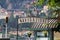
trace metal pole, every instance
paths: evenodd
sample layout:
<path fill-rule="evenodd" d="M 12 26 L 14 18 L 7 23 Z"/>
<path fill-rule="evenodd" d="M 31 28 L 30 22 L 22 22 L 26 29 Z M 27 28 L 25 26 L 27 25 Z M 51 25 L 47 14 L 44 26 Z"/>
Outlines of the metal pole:
<path fill-rule="evenodd" d="M 18 16 L 16 16 L 17 20 L 17 40 L 18 40 Z"/>
<path fill-rule="evenodd" d="M 5 34 L 5 38 L 7 38 L 7 22 L 6 24 L 6 29 Z"/>
<path fill-rule="evenodd" d="M 52 36 L 51 40 L 54 40 L 54 32 L 52 28 L 51 31 L 51 35 L 52 33 L 51 38 Z"/>
<path fill-rule="evenodd" d="M 18 40 L 18 23 L 17 25 L 17 40 Z"/>

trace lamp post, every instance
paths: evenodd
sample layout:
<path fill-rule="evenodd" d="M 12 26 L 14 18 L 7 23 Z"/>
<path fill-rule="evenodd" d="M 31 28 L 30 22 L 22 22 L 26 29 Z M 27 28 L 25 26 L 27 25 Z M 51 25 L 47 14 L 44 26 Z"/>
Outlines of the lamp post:
<path fill-rule="evenodd" d="M 7 29 L 8 17 L 6 17 L 6 29 L 5 34 L 5 38 L 7 38 Z"/>

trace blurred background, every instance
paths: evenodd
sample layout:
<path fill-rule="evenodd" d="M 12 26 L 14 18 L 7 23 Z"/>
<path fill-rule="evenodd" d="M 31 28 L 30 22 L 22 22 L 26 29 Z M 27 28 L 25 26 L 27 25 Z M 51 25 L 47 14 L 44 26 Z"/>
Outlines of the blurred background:
<path fill-rule="evenodd" d="M 11 40 L 13 40 L 13 39 L 16 40 L 17 37 L 17 25 L 18 23 L 17 23 L 17 18 L 16 18 L 18 16 L 19 18 L 36 17 L 36 18 L 44 18 L 44 19 L 54 19 L 54 20 L 57 19 L 58 21 L 57 21 L 57 24 L 59 23 L 60 24 L 60 0 L 0 0 L 0 38 L 4 38 L 5 37 L 5 31 L 6 29 L 5 28 L 6 28 L 6 17 L 8 17 L 7 30 L 9 30 L 7 31 L 8 34 L 7 36 L 8 36 L 8 38 L 11 38 Z M 22 38 L 25 38 L 26 37 L 27 39 L 26 40 L 29 40 L 28 38 L 29 38 L 28 33 L 30 33 L 31 32 L 31 40 L 35 40 L 34 37 L 35 34 L 34 34 L 35 33 L 34 30 L 30 31 L 31 29 L 28 30 L 25 30 L 26 27 L 27 29 L 31 27 L 34 28 L 32 27 L 33 25 L 32 25 L 33 23 L 29 23 L 27 22 L 27 23 L 20 24 L 18 25 L 19 26 L 19 28 L 18 28 L 18 34 L 19 35 L 18 38 L 21 38 L 21 40 L 24 40 L 24 39 L 22 39 Z M 60 40 L 60 26 L 58 26 L 59 32 L 56 32 L 54 31 L 54 35 L 53 35 L 54 36 L 54 40 Z M 46 39 L 46 40 L 51 40 L 47 37 L 47 38 L 42 38 L 40 39 L 38 38 L 38 39 L 36 39 L 36 40 L 43 40 L 43 39 Z M 38 33 L 40 36 L 42 35 L 44 37 L 44 35 L 43 32 Z M 49 21 L 53 23 L 54 21 Z M 46 25 L 46 24 L 41 24 L 41 25 Z M 36 25 L 38 25 L 38 24 L 35 25 L 36 28 Z M 20 26 L 22 26 L 20 27 Z M 38 28 L 38 26 L 37 27 Z M 23 27 L 21 28 L 21 27 Z M 22 29 L 24 29 L 22 30 Z M 40 35 L 40 34 L 42 34 Z M 56 24 L 56 23 L 55 23 Z M 40 24 L 39 24 L 40 25 Z M 51 24 L 50 24 L 51 25 Z M 48 35 L 48 34 L 47 34 Z"/>

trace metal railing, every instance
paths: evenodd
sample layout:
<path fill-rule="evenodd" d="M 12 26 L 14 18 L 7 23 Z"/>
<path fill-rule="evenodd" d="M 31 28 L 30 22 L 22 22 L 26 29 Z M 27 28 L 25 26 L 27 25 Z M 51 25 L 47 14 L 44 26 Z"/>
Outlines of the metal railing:
<path fill-rule="evenodd" d="M 27 18 L 19 18 L 18 20 L 18 24 L 23 23 L 33 23 L 31 28 L 56 28 L 57 26 L 57 19 L 51 19 L 39 18 L 33 17 L 29 17 Z"/>

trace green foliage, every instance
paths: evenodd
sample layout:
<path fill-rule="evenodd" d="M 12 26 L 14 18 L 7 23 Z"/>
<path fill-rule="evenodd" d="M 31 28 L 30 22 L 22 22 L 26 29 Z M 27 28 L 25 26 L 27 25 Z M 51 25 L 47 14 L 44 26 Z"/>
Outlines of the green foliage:
<path fill-rule="evenodd" d="M 44 1 L 45 0 L 38 0 L 38 5 L 43 5 Z"/>
<path fill-rule="evenodd" d="M 49 0 L 47 4 L 48 7 L 50 7 L 48 8 L 52 10 L 52 14 L 51 18 L 57 18 L 59 13 L 60 4 L 60 0 Z"/>
<path fill-rule="evenodd" d="M 60 0 L 55 0 L 56 6 L 59 6 L 60 8 Z"/>
<path fill-rule="evenodd" d="M 38 6 L 44 5 L 42 4 L 46 1 L 44 0 L 39 0 L 33 5 L 40 5 Z"/>
<path fill-rule="evenodd" d="M 60 0 L 49 0 L 48 1 L 47 5 L 46 3 L 47 6 L 48 4 L 49 8 L 53 8 L 51 9 L 58 7 L 60 7 Z M 35 4 L 34 2 L 35 7 L 37 5 L 42 6 L 45 2 L 46 1 L 48 0 L 45 0 L 37 0 Z"/>
<path fill-rule="evenodd" d="M 54 9 L 58 7 L 60 7 L 60 1 L 58 0 L 49 0 L 47 4 L 49 7 L 50 8 Z"/>
<path fill-rule="evenodd" d="M 51 6 L 55 6 L 56 5 L 54 0 L 49 0 L 49 5 Z"/>
<path fill-rule="evenodd" d="M 57 18 L 58 16 L 59 15 L 55 12 L 54 12 L 51 17 L 53 18 Z"/>

